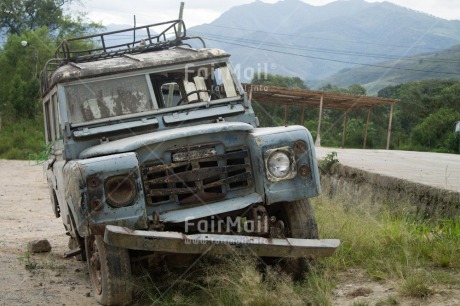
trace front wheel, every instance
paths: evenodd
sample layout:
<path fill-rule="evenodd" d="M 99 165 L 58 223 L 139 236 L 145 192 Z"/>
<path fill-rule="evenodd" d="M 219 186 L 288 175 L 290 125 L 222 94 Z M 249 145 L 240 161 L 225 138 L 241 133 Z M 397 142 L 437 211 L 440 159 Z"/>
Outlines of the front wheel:
<path fill-rule="evenodd" d="M 96 301 L 103 305 L 122 305 L 129 304 L 132 300 L 131 266 L 129 254 L 128 250 L 108 245 L 104 242 L 102 236 L 98 235 L 92 235 L 85 238 L 85 246 L 89 272 Z"/>
<path fill-rule="evenodd" d="M 292 238 L 311 239 L 319 239 L 318 229 L 312 205 L 310 201 L 308 199 L 303 200 L 281 203 L 281 213 L 282 217 L 286 223 L 286 237 Z M 295 259 L 283 259 L 280 263 L 283 270 L 294 277 L 294 279 L 302 279 L 309 265 L 313 263 L 311 259 L 301 258 Z"/>

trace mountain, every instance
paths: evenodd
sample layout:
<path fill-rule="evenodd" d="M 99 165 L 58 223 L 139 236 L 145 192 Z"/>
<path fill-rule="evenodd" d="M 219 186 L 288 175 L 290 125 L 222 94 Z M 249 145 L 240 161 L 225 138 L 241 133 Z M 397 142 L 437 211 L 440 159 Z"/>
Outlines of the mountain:
<path fill-rule="evenodd" d="M 201 36 L 205 39 L 208 46 L 221 48 L 232 54 L 232 60 L 242 81 L 248 81 L 251 77 L 251 70 L 255 72 L 266 69 L 268 73 L 296 76 L 306 80 L 321 80 L 345 68 L 352 68 L 360 64 L 375 63 L 386 59 L 390 60 L 419 53 L 436 51 L 460 44 L 460 21 L 456 20 L 450 21 L 412 10 L 387 2 L 379 2 L 371 3 L 361 0 L 336 1 L 322 6 L 313 6 L 298 0 L 285 0 L 272 4 L 256 1 L 249 4 L 233 7 L 211 23 L 193 27 L 188 30 L 187 34 Z"/>
<path fill-rule="evenodd" d="M 363 85 L 369 93 L 374 93 L 383 88 L 390 85 L 395 85 L 412 81 L 416 81 L 443 78 L 460 80 L 460 45 L 457 45 L 441 51 L 425 53 L 407 57 L 391 61 L 387 61 L 371 64 L 373 66 L 364 66 L 348 69 L 346 68 L 320 82 L 318 86 L 323 85 L 328 83 L 343 87 L 356 83 Z M 381 67 L 394 67 L 392 69 Z"/>

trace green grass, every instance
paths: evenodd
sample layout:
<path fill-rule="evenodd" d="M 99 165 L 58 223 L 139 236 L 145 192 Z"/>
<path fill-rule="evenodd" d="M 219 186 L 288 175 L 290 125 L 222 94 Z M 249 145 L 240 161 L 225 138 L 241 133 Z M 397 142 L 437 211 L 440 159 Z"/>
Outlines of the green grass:
<path fill-rule="evenodd" d="M 316 207 L 318 222 L 323 237 L 338 237 L 342 242 L 341 246 L 334 256 L 321 260 L 325 267 L 334 271 L 341 271 L 351 268 L 360 268 L 365 270 L 369 276 L 378 281 L 394 280 L 398 285 L 397 291 L 402 295 L 413 298 L 427 298 L 433 294 L 436 286 L 459 286 L 460 257 L 458 255 L 460 248 L 460 218 L 445 220 L 426 220 L 410 214 L 390 212 L 388 207 L 384 206 L 378 212 L 368 213 L 373 210 L 362 207 L 349 207 L 339 204 L 341 198 L 337 198 L 332 201 L 323 197 L 316 202 Z"/>
<path fill-rule="evenodd" d="M 44 143 L 44 129 L 42 119 L 24 119 L 5 125 L 0 130 L 0 159 L 19 159 L 26 160 L 28 159 L 35 160 L 38 153 L 46 150 Z"/>
<path fill-rule="evenodd" d="M 315 266 L 310 269 L 304 280 L 295 282 L 275 266 L 264 267 L 256 258 L 234 256 L 220 257 L 204 257 L 185 274 L 183 269 L 176 271 L 164 267 L 161 272 L 146 272 L 138 281 L 138 298 L 151 304 L 172 305 L 298 305 L 330 305 L 332 301 L 332 291 L 340 281 L 338 273 L 357 268 L 363 270 L 377 282 L 388 281 L 396 284 L 398 295 L 418 299 L 429 298 L 439 286 L 452 287 L 459 287 L 460 256 L 456 256 L 460 248 L 460 219 L 431 221 L 422 219 L 406 213 L 392 213 L 386 207 L 379 210 L 367 208 L 365 202 L 358 206 L 344 205 L 343 198 L 337 197 L 332 200 L 324 196 L 313 200 L 322 238 L 339 238 L 343 243 L 333 257 L 318 260 Z M 398 305 L 397 297 L 392 296 L 380 301 L 380 305 Z"/>

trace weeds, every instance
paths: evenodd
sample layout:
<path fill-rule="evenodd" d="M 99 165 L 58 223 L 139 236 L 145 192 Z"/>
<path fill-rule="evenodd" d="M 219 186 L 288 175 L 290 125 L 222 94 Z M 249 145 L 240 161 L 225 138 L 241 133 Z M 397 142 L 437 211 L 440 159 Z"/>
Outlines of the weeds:
<path fill-rule="evenodd" d="M 47 258 L 39 257 L 38 261 L 29 251 L 25 251 L 22 256 L 18 257 L 18 259 L 24 266 L 27 271 L 31 272 L 35 272 L 39 270 L 43 271 L 44 270 L 58 271 L 62 271 L 66 269 L 65 265 L 61 264 L 60 264 L 55 260 Z"/>
<path fill-rule="evenodd" d="M 21 263 L 24 264 L 25 269 L 30 272 L 36 269 L 38 265 L 36 261 L 31 256 L 30 252 L 27 251 L 23 253 L 23 255 L 18 258 Z"/>
<path fill-rule="evenodd" d="M 30 161 L 34 161 L 38 166 L 38 164 L 42 164 L 44 162 L 48 159 L 52 149 L 53 143 L 48 143 L 50 144 L 42 144 L 43 150 L 37 153 L 32 153 L 28 155 L 28 160 Z"/>
<path fill-rule="evenodd" d="M 433 292 L 427 284 L 427 279 L 429 279 L 429 274 L 420 272 L 416 271 L 418 272 L 413 272 L 408 275 L 405 279 L 404 278 L 400 287 L 400 291 L 403 295 L 411 297 L 420 298 L 426 298 L 433 294 Z"/>
<path fill-rule="evenodd" d="M 432 286 L 436 284 L 448 284 L 460 280 L 448 273 L 440 273 L 437 268 L 460 268 L 460 258 L 457 254 L 460 249 L 460 234 L 459 230 L 460 218 L 436 221 L 430 220 L 423 220 L 415 216 L 407 214 L 396 215 L 383 207 L 378 212 L 369 213 L 364 209 L 358 209 L 354 210 L 340 204 L 340 199 L 331 200 L 324 197 L 315 201 L 316 213 L 320 227 L 320 232 L 324 238 L 339 238 L 343 242 L 334 256 L 321 260 L 328 268 L 338 271 L 356 267 L 365 269 L 369 275 L 375 279 L 381 280 L 394 279 L 399 280 L 400 293 L 407 296 L 419 298 L 428 298 L 432 293 Z"/>
<path fill-rule="evenodd" d="M 383 300 L 378 301 L 375 305 L 376 306 L 388 306 L 399 305 L 399 303 L 395 297 L 389 297 Z"/>
<path fill-rule="evenodd" d="M 333 151 L 324 156 L 326 157 L 320 161 L 318 166 L 323 172 L 324 173 L 328 173 L 333 165 L 336 163 L 340 162 L 339 161 L 337 158 L 337 152 Z"/>
<path fill-rule="evenodd" d="M 365 203 L 360 203 L 359 207 L 344 205 L 343 199 L 338 196 L 331 200 L 325 196 L 313 200 L 321 238 L 338 238 L 343 243 L 332 257 L 320 259 L 308 272 L 304 280 L 295 282 L 275 266 L 265 266 L 256 258 L 234 256 L 214 257 L 206 257 L 200 260 L 183 276 L 184 270 L 177 271 L 163 267 L 161 272 L 147 273 L 138 281 L 138 298 L 151 304 L 174 305 L 196 305 L 200 304 L 217 305 L 330 305 L 332 301 L 332 291 L 339 282 L 338 272 L 354 269 L 362 269 L 373 279 L 397 284 L 397 290 L 400 295 L 412 298 L 429 298 L 433 293 L 435 287 L 441 285 L 456 286 L 460 282 L 459 275 L 456 269 L 460 268 L 460 257 L 456 256 L 460 248 L 460 218 L 449 220 L 429 221 L 407 213 L 396 214 L 386 206 L 367 208 Z M 376 303 L 382 306 L 399 304 L 395 297 L 389 297 Z M 358 300 L 356 305 L 365 305 L 365 301 Z"/>

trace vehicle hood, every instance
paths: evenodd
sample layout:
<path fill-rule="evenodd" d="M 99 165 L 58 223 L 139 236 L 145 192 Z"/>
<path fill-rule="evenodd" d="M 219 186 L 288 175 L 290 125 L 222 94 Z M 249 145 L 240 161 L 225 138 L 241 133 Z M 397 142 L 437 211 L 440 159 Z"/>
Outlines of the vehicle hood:
<path fill-rule="evenodd" d="M 156 131 L 151 133 L 134 136 L 97 145 L 89 148 L 81 152 L 79 157 L 83 159 L 112 154 L 128 152 L 134 151 L 142 147 L 170 140 L 191 137 L 197 135 L 225 132 L 242 131 L 252 131 L 254 127 L 249 124 L 237 122 L 224 122 L 222 123 L 206 124 L 189 127 L 184 127 L 160 131 Z"/>

